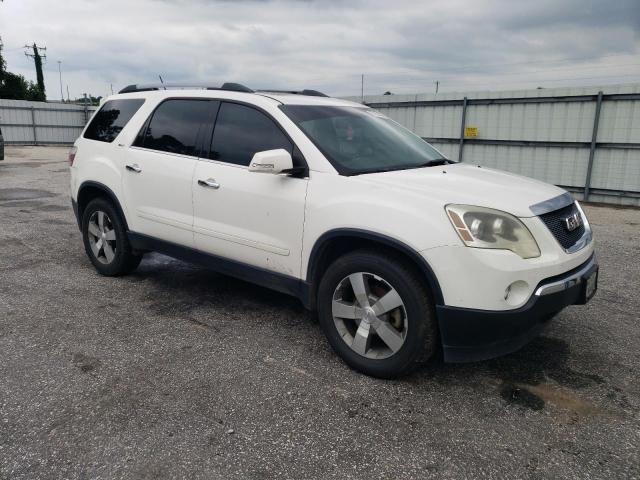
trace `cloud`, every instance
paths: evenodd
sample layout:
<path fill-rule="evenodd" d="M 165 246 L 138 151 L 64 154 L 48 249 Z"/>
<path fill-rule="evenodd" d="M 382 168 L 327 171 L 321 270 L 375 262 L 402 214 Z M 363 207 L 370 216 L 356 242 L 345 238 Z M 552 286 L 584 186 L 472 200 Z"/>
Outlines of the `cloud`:
<path fill-rule="evenodd" d="M 639 81 L 640 63 L 636 57 L 640 46 L 640 3 L 636 0 L 601 1 L 569 0 L 540 0 L 533 2 L 502 0 L 435 0 L 431 1 L 387 0 L 244 0 L 240 1 L 180 0 L 97 1 L 67 0 L 62 3 L 45 0 L 6 0 L 0 4 L 0 27 L 9 69 L 34 79 L 33 63 L 24 55 L 21 46 L 34 41 L 47 46 L 46 83 L 49 98 L 59 98 L 58 60 L 62 60 L 63 84 L 68 84 L 73 97 L 85 92 L 101 96 L 130 83 L 157 81 L 160 74 L 167 81 L 240 82 L 255 88 L 314 88 L 336 95 L 358 94 L 361 74 L 365 74 L 366 93 L 379 93 L 389 90 L 399 93 L 432 91 L 434 81 L 440 80 L 442 90 L 504 89 Z"/>

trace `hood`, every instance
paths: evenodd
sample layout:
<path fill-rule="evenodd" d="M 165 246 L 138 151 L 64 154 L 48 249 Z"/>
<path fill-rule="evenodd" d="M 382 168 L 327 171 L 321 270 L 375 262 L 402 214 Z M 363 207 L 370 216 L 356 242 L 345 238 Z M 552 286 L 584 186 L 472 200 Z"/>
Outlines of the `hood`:
<path fill-rule="evenodd" d="M 555 186 L 526 177 L 494 169 L 467 164 L 452 164 L 425 168 L 366 174 L 358 176 L 362 181 L 393 188 L 423 196 L 442 204 L 467 204 L 502 210 L 518 217 L 529 217 L 534 216 L 530 206 L 563 194 L 565 191 Z"/>

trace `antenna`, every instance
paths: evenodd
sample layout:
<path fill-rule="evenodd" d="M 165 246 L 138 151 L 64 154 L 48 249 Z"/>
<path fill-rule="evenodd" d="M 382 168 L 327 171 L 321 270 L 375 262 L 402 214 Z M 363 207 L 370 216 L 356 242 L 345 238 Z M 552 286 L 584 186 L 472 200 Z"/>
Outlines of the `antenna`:
<path fill-rule="evenodd" d="M 160 74 L 158 76 L 162 85 L 164 85 L 164 82 Z M 166 90 L 166 86 L 164 89 Z"/>

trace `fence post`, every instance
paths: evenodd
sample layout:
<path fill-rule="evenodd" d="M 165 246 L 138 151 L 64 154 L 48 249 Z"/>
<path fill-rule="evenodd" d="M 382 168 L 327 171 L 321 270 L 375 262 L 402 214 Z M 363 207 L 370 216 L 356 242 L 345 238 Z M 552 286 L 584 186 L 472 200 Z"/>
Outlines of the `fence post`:
<path fill-rule="evenodd" d="M 592 171 L 593 167 L 595 152 L 597 145 L 597 138 L 601 108 L 603 95 L 603 91 L 599 91 L 597 96 L 592 135 L 590 150 L 584 189 L 583 200 L 588 201 L 590 193 Z"/>
<path fill-rule="evenodd" d="M 468 101 L 466 95 L 463 99 L 462 107 L 461 128 L 460 133 L 459 146 L 458 161 L 461 162 L 463 161 L 463 153 L 464 137 L 465 129 L 466 115 L 467 103 Z"/>
<path fill-rule="evenodd" d="M 35 109 L 32 105 L 31 108 L 31 115 L 33 134 L 33 144 L 37 146 L 37 139 L 36 126 L 35 113 Z"/>

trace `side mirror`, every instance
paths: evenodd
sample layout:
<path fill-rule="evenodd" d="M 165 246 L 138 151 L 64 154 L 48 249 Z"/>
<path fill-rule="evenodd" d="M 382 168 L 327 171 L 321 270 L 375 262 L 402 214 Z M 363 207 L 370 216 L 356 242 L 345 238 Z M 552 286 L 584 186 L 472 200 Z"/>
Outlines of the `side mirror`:
<path fill-rule="evenodd" d="M 283 149 L 275 149 L 273 150 L 263 151 L 255 153 L 250 163 L 249 168 L 250 172 L 277 174 L 287 173 L 290 172 L 293 167 L 293 161 L 290 153 Z"/>

